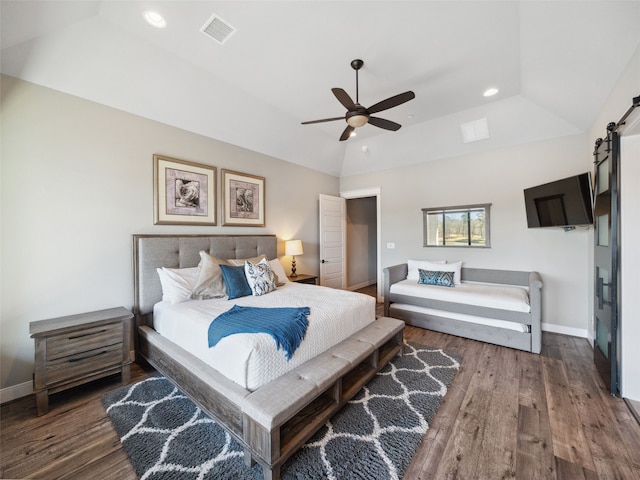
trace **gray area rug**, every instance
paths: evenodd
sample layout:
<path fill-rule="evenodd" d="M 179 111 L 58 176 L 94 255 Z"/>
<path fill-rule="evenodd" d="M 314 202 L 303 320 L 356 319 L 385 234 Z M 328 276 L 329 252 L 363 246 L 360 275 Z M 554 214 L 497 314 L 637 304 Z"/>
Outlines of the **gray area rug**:
<path fill-rule="evenodd" d="M 407 344 L 402 357 L 396 357 L 381 371 L 295 454 L 282 467 L 282 479 L 400 479 L 410 463 L 441 402 L 459 367 L 460 357 L 421 345 Z M 157 376 L 107 394 L 103 398 L 103 403 L 138 476 L 144 480 L 177 479 L 262 479 L 262 467 L 256 464 L 252 469 L 244 465 L 242 447 L 165 378 Z"/>

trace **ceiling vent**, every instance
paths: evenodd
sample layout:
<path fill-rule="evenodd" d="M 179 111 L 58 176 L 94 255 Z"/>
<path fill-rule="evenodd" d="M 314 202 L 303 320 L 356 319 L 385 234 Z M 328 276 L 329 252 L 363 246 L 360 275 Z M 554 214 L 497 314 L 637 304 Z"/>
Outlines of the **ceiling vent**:
<path fill-rule="evenodd" d="M 462 135 L 464 143 L 468 143 L 477 141 L 489 138 L 489 132 L 487 118 L 483 118 L 478 120 L 467 123 L 461 124 Z"/>
<path fill-rule="evenodd" d="M 236 32 L 235 28 L 215 14 L 205 23 L 205 24 L 201 29 L 202 32 L 217 41 L 218 43 L 223 44 Z"/>

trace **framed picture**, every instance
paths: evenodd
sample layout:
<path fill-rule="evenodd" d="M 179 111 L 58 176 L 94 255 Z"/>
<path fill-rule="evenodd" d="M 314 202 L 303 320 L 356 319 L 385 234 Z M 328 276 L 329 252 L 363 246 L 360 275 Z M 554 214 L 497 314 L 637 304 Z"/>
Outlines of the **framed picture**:
<path fill-rule="evenodd" d="M 180 224 L 216 226 L 216 168 L 214 167 L 176 159 L 154 154 L 154 224 Z"/>
<path fill-rule="evenodd" d="M 265 179 L 266 178 L 222 169 L 222 197 L 223 225 L 228 226 L 257 226 L 261 227 L 265 226 Z"/>

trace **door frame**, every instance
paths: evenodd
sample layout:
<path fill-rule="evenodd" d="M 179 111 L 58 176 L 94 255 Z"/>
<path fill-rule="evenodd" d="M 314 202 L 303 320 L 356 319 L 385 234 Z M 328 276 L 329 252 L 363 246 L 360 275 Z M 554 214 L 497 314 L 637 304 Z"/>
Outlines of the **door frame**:
<path fill-rule="evenodd" d="M 381 186 L 377 186 L 373 187 L 344 191 L 340 191 L 340 196 L 348 200 L 361 198 L 376 197 L 376 268 L 377 290 L 376 294 L 378 303 L 383 301 L 383 293 L 382 289 L 383 285 L 382 269 L 381 264 L 381 255 L 382 251 L 381 242 Z"/>

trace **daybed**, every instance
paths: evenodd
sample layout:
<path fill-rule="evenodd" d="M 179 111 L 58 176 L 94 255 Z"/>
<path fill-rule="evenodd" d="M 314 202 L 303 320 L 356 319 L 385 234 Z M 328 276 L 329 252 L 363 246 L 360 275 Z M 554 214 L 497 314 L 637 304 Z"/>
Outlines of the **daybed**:
<path fill-rule="evenodd" d="M 401 354 L 404 322 L 389 318 L 375 319 L 375 308 L 371 308 L 372 320 L 328 349 L 274 379 L 255 385 L 241 385 L 210 365 L 210 359 L 180 346 L 154 330 L 154 306 L 163 300 L 163 292 L 156 268 L 160 267 L 185 269 L 199 265 L 201 250 L 221 259 L 252 258 L 263 254 L 269 259 L 276 259 L 276 237 L 272 235 L 134 235 L 134 268 L 135 312 L 137 323 L 136 353 L 172 381 L 202 409 L 228 431 L 243 446 L 247 465 L 255 461 L 262 464 L 264 479 L 279 479 L 281 465 L 336 412 L 362 388 L 393 356 Z M 325 288 L 308 285 L 288 286 L 281 290 L 319 289 Z M 240 334 L 225 338 L 248 336 L 267 337 L 263 334 Z M 309 317 L 308 336 L 311 336 L 313 311 Z M 360 295 L 328 289 L 341 295 Z M 280 298 L 274 293 L 268 293 L 265 297 Z M 352 316 L 341 321 L 355 321 Z M 206 300 L 198 305 L 205 307 Z"/>
<path fill-rule="evenodd" d="M 523 350 L 539 354 L 541 349 L 541 297 L 542 281 L 538 272 L 532 272 L 467 268 L 461 268 L 461 283 L 452 287 L 423 285 L 414 280 L 407 280 L 408 264 L 404 263 L 384 268 L 384 315 L 404 320 L 407 324 L 445 333 Z"/>

